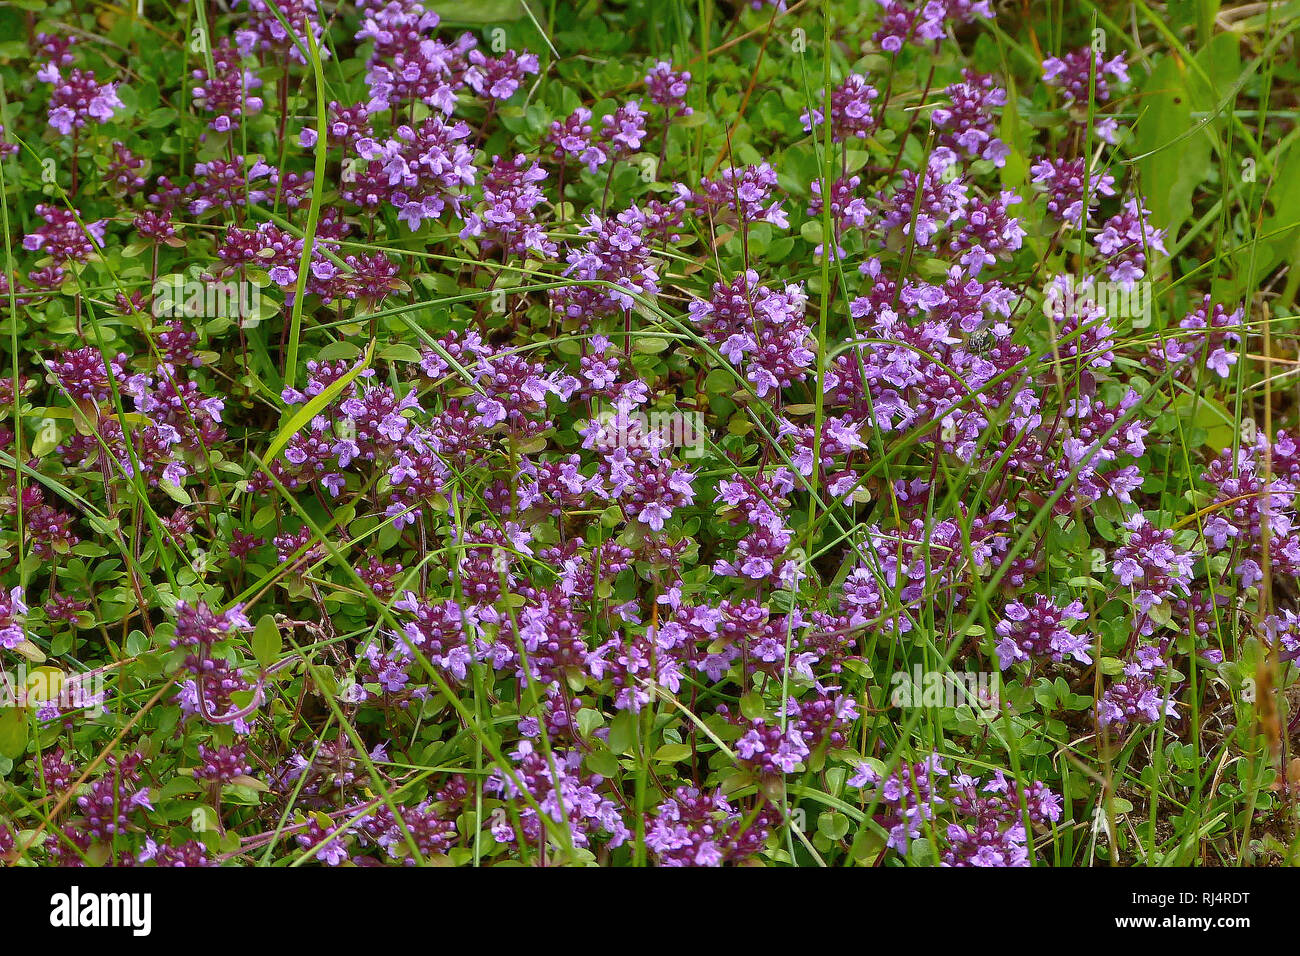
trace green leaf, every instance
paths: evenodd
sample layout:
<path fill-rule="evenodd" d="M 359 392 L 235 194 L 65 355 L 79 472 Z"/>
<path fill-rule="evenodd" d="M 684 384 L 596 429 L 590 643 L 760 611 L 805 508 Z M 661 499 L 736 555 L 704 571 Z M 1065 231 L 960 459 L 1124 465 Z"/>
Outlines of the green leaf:
<path fill-rule="evenodd" d="M 1000 179 L 1005 187 L 1014 189 L 1023 185 L 1027 181 L 1029 164 L 1024 155 L 1032 149 L 1027 131 L 1021 122 L 1018 104 L 1018 93 L 1014 77 L 1007 74 L 1007 101 L 1003 108 L 999 131 L 999 136 L 1008 147 L 1010 151 L 1000 172 Z"/>
<path fill-rule="evenodd" d="M 50 416 L 42 420 L 39 430 L 31 448 L 32 457 L 42 458 L 54 449 L 62 440 L 61 433 L 56 420 Z"/>
<path fill-rule="evenodd" d="M 1174 404 L 1180 415 L 1188 419 L 1191 427 L 1205 430 L 1204 445 L 1216 453 L 1233 445 L 1236 429 L 1232 414 L 1219 402 L 1203 393 L 1191 394 L 1181 393 Z"/>
<path fill-rule="evenodd" d="M 588 769 L 602 777 L 611 778 L 616 776 L 619 771 L 619 765 L 617 757 L 608 750 L 602 748 L 591 751 L 584 758 L 584 762 Z"/>
<path fill-rule="evenodd" d="M 636 741 L 637 731 L 636 716 L 630 711 L 621 711 L 612 721 L 608 738 L 609 747 L 614 754 L 621 754 L 628 752 Z"/>
<path fill-rule="evenodd" d="M 766 709 L 762 696 L 758 692 L 752 691 L 743 696 L 740 700 L 740 709 L 743 716 L 747 719 L 754 720 L 764 717 Z"/>
<path fill-rule="evenodd" d="M 850 819 L 844 814 L 828 810 L 818 815 L 817 830 L 832 841 L 839 841 L 847 835 L 850 825 Z"/>
<path fill-rule="evenodd" d="M 252 639 L 251 644 L 254 655 L 257 660 L 264 668 L 269 667 L 278 661 L 283 648 L 283 639 L 278 625 L 272 615 L 268 614 L 262 616 L 257 623 Z"/>
<path fill-rule="evenodd" d="M 661 746 L 654 754 L 654 759 L 659 762 L 674 763 L 686 760 L 692 756 L 693 750 L 689 744 L 677 744 L 669 743 Z"/>
<path fill-rule="evenodd" d="M 0 708 L 0 755 L 13 760 L 19 759 L 25 753 L 28 735 L 28 723 L 25 709 L 10 705 Z"/>
<path fill-rule="evenodd" d="M 411 345 L 400 343 L 395 343 L 387 346 L 379 353 L 379 357 L 389 361 L 416 363 L 420 362 L 422 357 L 420 351 Z"/>
<path fill-rule="evenodd" d="M 604 717 L 601 712 L 592 708 L 582 708 L 576 716 L 579 728 L 584 737 L 590 737 L 595 729 L 603 725 L 604 721 Z"/>
<path fill-rule="evenodd" d="M 354 360 L 361 352 L 360 348 L 353 342 L 341 339 L 323 346 L 316 354 L 317 361 Z"/>
<path fill-rule="evenodd" d="M 183 505 L 187 505 L 191 504 L 191 500 L 188 494 L 184 489 L 167 479 L 163 478 L 158 481 L 158 487 L 176 502 Z"/>
<path fill-rule="evenodd" d="M 1166 57 L 1157 63 L 1137 99 L 1144 111 L 1135 124 L 1131 150 L 1134 156 L 1143 156 L 1137 163 L 1140 187 L 1145 196 L 1155 224 L 1168 230 L 1170 237 L 1176 237 L 1178 227 L 1190 216 L 1192 191 L 1205 180 L 1210 170 L 1211 139 L 1206 131 L 1186 135 L 1195 125 L 1192 116 L 1192 98 L 1185 81 L 1183 65 L 1174 57 Z"/>
<path fill-rule="evenodd" d="M 667 350 L 672 343 L 669 339 L 659 336 L 637 336 L 633 344 L 633 351 L 640 353 L 645 353 L 654 354 Z"/>
<path fill-rule="evenodd" d="M 525 12 L 520 0 L 446 0 L 437 4 L 437 11 L 443 23 L 460 23 L 481 24 L 518 19 L 524 16 Z"/>
<path fill-rule="evenodd" d="M 176 121 L 178 114 L 176 110 L 170 108 L 162 107 L 152 111 L 145 121 L 145 126 L 151 129 L 160 129 L 173 125 Z"/>
<path fill-rule="evenodd" d="M 1114 676 L 1123 672 L 1124 662 L 1116 658 L 1110 657 L 1102 657 L 1099 663 L 1099 668 L 1104 675 L 1110 676 Z"/>
<path fill-rule="evenodd" d="M 300 408 L 279 431 L 269 447 L 264 459 L 268 465 L 278 456 L 293 435 L 309 424 L 313 418 L 327 406 L 363 371 L 370 365 L 374 351 L 374 341 L 371 340 L 357 365 L 329 385 Z"/>

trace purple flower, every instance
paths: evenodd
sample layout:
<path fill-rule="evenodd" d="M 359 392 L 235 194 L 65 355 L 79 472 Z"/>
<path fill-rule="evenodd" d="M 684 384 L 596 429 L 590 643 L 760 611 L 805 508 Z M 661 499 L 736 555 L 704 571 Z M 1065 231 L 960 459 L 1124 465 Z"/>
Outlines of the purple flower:
<path fill-rule="evenodd" d="M 734 747 L 740 760 L 762 773 L 773 774 L 794 774 L 810 752 L 801 732 L 793 726 L 787 726 L 784 733 L 779 725 L 769 725 L 757 719 L 750 722 L 748 731 L 735 742 Z"/>
<path fill-rule="evenodd" d="M 648 296 L 658 293 L 658 276 L 651 259 L 651 247 L 648 241 L 646 220 L 641 210 L 634 206 L 613 217 L 602 218 L 592 214 L 578 232 L 588 240 L 584 246 L 570 250 L 566 257 L 569 264 L 563 275 L 586 281 L 601 280 L 614 287 L 589 285 L 564 287 L 552 293 L 553 307 L 567 316 L 587 322 L 596 317 L 630 311 L 636 303 L 633 293 Z"/>
<path fill-rule="evenodd" d="M 740 863 L 761 849 L 769 832 L 779 824 L 779 818 L 770 806 L 764 805 L 753 818 L 735 808 L 718 791 L 710 795 L 691 787 L 678 787 L 670 798 L 661 803 L 654 814 L 646 817 L 645 843 L 659 865 L 671 867 L 713 867 L 731 863 Z"/>
<path fill-rule="evenodd" d="M 942 130 L 939 143 L 972 158 L 981 158 L 992 162 L 999 167 L 1004 165 L 1010 149 L 994 135 L 996 120 L 994 110 L 1006 104 L 1006 90 L 994 84 L 993 76 L 984 75 L 967 68 L 962 71 L 963 82 L 950 85 L 945 91 L 952 102 L 952 107 L 940 107 L 931 112 L 933 124 Z"/>
<path fill-rule="evenodd" d="M 546 179 L 546 173 L 539 165 L 521 154 L 509 160 L 494 155 L 492 166 L 482 178 L 483 206 L 480 212 L 471 213 L 461 234 L 462 238 L 487 237 L 486 247 L 500 246 L 512 254 L 525 257 L 531 253 L 540 258 L 553 258 L 557 252 L 557 245 L 547 236 L 544 226 L 537 220 L 535 209 L 547 200 L 538 184 Z"/>
<path fill-rule="evenodd" d="M 703 178 L 698 189 L 692 194 L 692 198 L 699 208 L 701 215 L 711 218 L 714 222 L 749 223 L 765 221 L 781 229 L 790 227 L 780 199 L 772 199 L 772 194 L 779 184 L 776 170 L 768 162 L 757 165 L 725 168 L 716 180 Z"/>
<path fill-rule="evenodd" d="M 660 61 L 655 64 L 646 75 L 645 81 L 651 101 L 664 108 L 671 116 L 690 116 L 693 111 L 685 102 L 691 76 L 687 71 L 675 72 L 670 62 Z"/>
<path fill-rule="evenodd" d="M 309 47 L 305 32 L 311 30 L 316 42 L 317 52 L 322 60 L 329 57 L 330 51 L 322 39 L 324 28 L 320 20 L 315 0 L 279 0 L 273 5 L 264 0 L 245 0 L 249 14 L 241 28 L 235 31 L 236 44 L 241 55 L 247 57 L 259 52 L 287 56 L 295 63 L 306 64 L 309 58 Z"/>
<path fill-rule="evenodd" d="M 872 102 L 879 97 L 878 91 L 859 74 L 851 74 L 831 92 L 831 125 L 833 142 L 841 142 L 851 138 L 864 139 L 871 135 L 879 123 L 873 112 Z M 814 106 L 810 111 L 805 111 L 800 118 L 805 131 L 816 134 L 814 128 L 824 122 L 824 110 Z"/>
<path fill-rule="evenodd" d="M 516 844 L 521 837 L 535 844 L 555 827 L 566 830 L 574 846 L 587 847 L 596 838 L 601 838 L 611 847 L 618 847 L 632 836 L 615 802 L 600 794 L 597 789 L 602 780 L 600 776 L 581 773 L 582 753 L 575 751 L 553 753 L 554 773 L 545 755 L 529 741 L 523 739 L 511 756 L 515 763 L 512 776 L 507 776 L 497 768 L 489 778 L 484 789 L 518 803 L 521 834 L 506 819 L 492 826 L 493 836 L 501 843 Z M 547 819 L 545 824 L 531 805 L 526 805 L 519 799 L 520 785 L 528 791 Z"/>
<path fill-rule="evenodd" d="M 1043 80 L 1048 84 L 1062 89 L 1065 100 L 1068 104 L 1087 104 L 1091 86 L 1094 102 L 1101 105 L 1110 99 L 1109 77 L 1120 84 L 1129 82 L 1126 64 L 1122 53 L 1108 60 L 1099 52 L 1087 46 L 1067 53 L 1064 57 L 1051 57 L 1043 62 Z"/>
<path fill-rule="evenodd" d="M 552 158 L 558 163 L 577 161 L 585 165 L 592 174 L 609 159 L 608 153 L 600 146 L 593 142 L 593 129 L 590 123 L 592 116 L 591 111 L 584 107 L 578 107 L 568 118 L 553 122 L 545 138 L 545 142 L 553 146 Z"/>
<path fill-rule="evenodd" d="M 1096 237 L 1097 250 L 1108 259 L 1106 266 L 1107 275 L 1127 290 L 1145 276 L 1148 253 L 1152 251 L 1168 255 L 1164 244 L 1165 230 L 1156 228 L 1149 222 L 1150 212 L 1138 199 L 1130 199 L 1124 204 L 1123 211 L 1107 220 Z"/>
<path fill-rule="evenodd" d="M 615 159 L 629 155 L 638 151 L 646 134 L 645 121 L 648 114 L 640 108 L 638 100 L 631 100 L 618 108 L 614 114 L 602 118 L 601 140 L 608 144 L 608 154 Z"/>
<path fill-rule="evenodd" d="M 1105 171 L 1089 174 L 1091 180 L 1085 187 L 1084 178 L 1084 158 L 1072 160 L 1040 158 L 1030 169 L 1033 184 L 1042 184 L 1047 193 L 1047 208 L 1049 213 L 1059 220 L 1075 228 L 1079 228 L 1085 191 L 1088 199 L 1088 219 L 1091 220 L 1093 210 L 1097 207 L 1100 196 L 1114 196 L 1114 177 Z"/>
<path fill-rule="evenodd" d="M 957 25 L 973 22 L 975 18 L 994 19 L 994 14 L 987 0 L 877 0 L 881 6 L 881 26 L 871 38 L 887 53 L 898 53 L 906 43 L 920 46 L 926 43 L 937 44 L 947 34 L 948 20 Z"/>
<path fill-rule="evenodd" d="M 45 223 L 23 238 L 23 248 L 29 251 L 42 251 L 58 264 L 63 264 L 69 261 L 81 262 L 89 258 L 104 245 L 107 219 L 86 223 L 77 212 L 38 202 L 35 209 L 36 213 Z"/>
<path fill-rule="evenodd" d="M 198 750 L 199 765 L 194 772 L 195 779 L 220 785 L 230 783 L 237 777 L 252 774 L 252 768 L 248 763 L 247 744 L 238 743 L 232 746 L 222 745 L 210 748 L 200 743 Z"/>
<path fill-rule="evenodd" d="M 1136 592 L 1136 604 L 1144 612 L 1168 598 L 1188 594 L 1194 556 L 1174 546 L 1173 531 L 1156 528 L 1143 514 L 1137 513 L 1123 525 L 1130 533 L 1128 541 L 1112 553 L 1112 570 L 1120 583 Z"/>
<path fill-rule="evenodd" d="M 6 595 L 0 591 L 0 648 L 13 649 L 26 640 L 26 635 L 23 629 L 23 619 L 28 609 L 22 599 L 22 587 L 15 586 Z"/>
<path fill-rule="evenodd" d="M 213 644 L 227 639 L 240 632 L 251 630 L 252 626 L 243 612 L 242 605 L 237 604 L 221 612 L 215 612 L 205 603 L 189 604 L 183 601 L 177 603 L 175 610 L 176 615 L 175 636 L 171 642 L 171 647 L 190 647 L 197 646 L 210 649 Z"/>
<path fill-rule="evenodd" d="M 536 75 L 540 69 L 537 55 L 529 53 L 518 54 L 514 51 L 506 51 L 501 57 L 491 58 L 475 49 L 468 52 L 469 67 L 464 71 L 464 82 L 480 96 L 497 101 L 507 100 L 515 93 L 526 75 Z"/>
<path fill-rule="evenodd" d="M 463 141 L 470 136 L 469 126 L 462 122 L 448 123 L 437 117 L 425 120 L 418 128 L 399 126 L 394 135 L 383 143 L 364 137 L 356 141 L 356 150 L 379 174 L 376 185 L 381 194 L 399 213 L 399 217 L 413 232 L 426 219 L 438 219 L 449 206 L 458 213 L 466 189 L 473 186 L 477 179 L 473 150 Z"/>
<path fill-rule="evenodd" d="M 240 62 L 240 55 L 228 38 L 223 37 L 212 50 L 213 71 L 210 75 L 205 66 L 194 70 L 192 74 L 197 83 L 193 90 L 194 105 L 218 115 L 209 124 L 210 128 L 219 132 L 225 132 L 236 128 L 243 117 L 259 112 L 263 106 L 263 98 L 251 94 L 262 86 L 262 82 L 253 71 L 243 68 Z"/>
<path fill-rule="evenodd" d="M 111 120 L 115 112 L 125 106 L 117 94 L 118 82 L 99 83 L 92 72 L 74 68 L 64 77 L 59 67 L 49 62 L 37 72 L 37 79 L 54 85 L 48 113 L 49 125 L 65 136 L 84 127 L 89 118 L 102 124 Z"/>
<path fill-rule="evenodd" d="M 1086 620 L 1088 616 L 1079 600 L 1061 607 L 1043 595 L 1035 595 L 1029 604 L 1016 601 L 1009 603 L 1004 610 L 1004 620 L 998 623 L 995 630 L 999 638 L 997 649 L 1000 667 L 1005 670 L 1018 661 L 1039 657 L 1047 657 L 1058 663 L 1069 657 L 1085 664 L 1091 663 L 1088 635 L 1072 635 L 1066 622 Z"/>

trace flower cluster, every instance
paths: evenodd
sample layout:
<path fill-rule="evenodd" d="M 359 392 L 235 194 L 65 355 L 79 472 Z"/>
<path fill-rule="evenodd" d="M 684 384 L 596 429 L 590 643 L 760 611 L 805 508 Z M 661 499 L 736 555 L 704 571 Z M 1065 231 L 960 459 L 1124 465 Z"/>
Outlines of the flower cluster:
<path fill-rule="evenodd" d="M 1117 151 L 1127 60 L 1081 45 L 1089 25 L 1070 13 L 1028 37 L 984 0 L 885 0 L 850 11 L 758 2 L 664 31 L 651 4 L 588 4 L 571 25 L 526 17 L 461 33 L 422 0 L 254 0 L 210 7 L 183 69 L 182 17 L 141 27 L 126 17 L 94 44 L 81 17 L 8 45 L 35 109 L 6 113 L 12 267 L 0 276 L 0 352 L 0 673 L 28 667 L 24 718 L 3 734 L 0 858 L 21 864 L 207 866 L 261 862 L 322 865 L 1025 865 L 1132 859 L 1135 846 L 1185 844 L 1143 831 L 1145 811 L 1111 841 L 1079 840 L 1090 780 L 1111 780 L 1115 797 L 1207 811 L 1193 825 L 1207 855 L 1256 810 L 1282 811 L 1285 793 L 1205 787 L 1192 768 L 1211 751 L 1263 781 L 1275 756 L 1225 729 L 1258 726 L 1282 743 L 1281 712 L 1244 694 L 1250 674 L 1274 677 L 1259 693 L 1291 694 L 1300 675 L 1300 444 L 1286 380 L 1300 346 L 1284 306 L 1289 193 L 1241 180 L 1214 202 L 1214 170 L 1150 182 L 1168 156 Z M 1279 129 L 1249 83 L 1231 120 L 1280 165 Z M 1163 36 L 1135 24 L 1143 65 L 1162 56 Z M 1050 39 L 1060 56 L 999 58 Z M 997 708 L 968 705 L 996 680 Z"/>
<path fill-rule="evenodd" d="M 37 74 L 38 79 L 53 86 L 48 113 L 48 125 L 66 137 L 86 127 L 88 119 L 101 124 L 109 122 L 124 105 L 118 94 L 118 82 L 100 83 L 93 73 L 77 68 L 70 69 L 66 76 L 58 65 L 47 63 Z"/>

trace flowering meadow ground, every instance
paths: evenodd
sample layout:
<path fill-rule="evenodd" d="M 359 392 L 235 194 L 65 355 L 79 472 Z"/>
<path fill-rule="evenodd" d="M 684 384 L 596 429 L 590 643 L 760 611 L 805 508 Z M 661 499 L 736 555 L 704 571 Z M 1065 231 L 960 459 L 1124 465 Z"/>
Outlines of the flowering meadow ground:
<path fill-rule="evenodd" d="M 1300 551 L 1300 148 L 1297 4 L 1083 0 L 753 0 L 198 0 L 192 3 L 14 0 L 0 19 L 0 862 L 15 866 L 1275 866 L 1298 862 Z"/>

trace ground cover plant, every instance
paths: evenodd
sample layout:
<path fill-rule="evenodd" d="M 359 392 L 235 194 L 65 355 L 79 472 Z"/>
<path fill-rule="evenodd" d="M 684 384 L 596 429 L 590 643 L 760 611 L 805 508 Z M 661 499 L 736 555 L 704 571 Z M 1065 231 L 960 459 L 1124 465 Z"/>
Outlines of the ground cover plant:
<path fill-rule="evenodd" d="M 909 866 L 1275 865 L 1295 862 L 1300 442 L 1296 297 L 1300 284 L 1299 3 L 723 0 L 214 0 L 183 4 L 18 0 L 0 5 L 0 673 L 0 859 L 12 866 Z"/>

